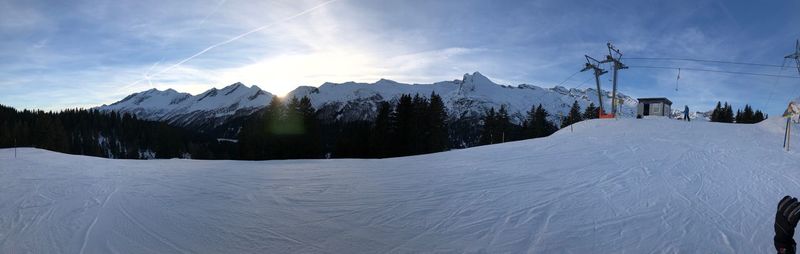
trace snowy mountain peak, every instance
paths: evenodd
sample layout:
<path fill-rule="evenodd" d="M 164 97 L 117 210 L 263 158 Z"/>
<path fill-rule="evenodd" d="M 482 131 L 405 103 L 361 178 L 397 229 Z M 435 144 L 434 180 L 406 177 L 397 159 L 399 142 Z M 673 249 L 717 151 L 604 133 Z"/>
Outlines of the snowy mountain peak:
<path fill-rule="evenodd" d="M 236 83 L 229 85 L 221 89 L 221 90 L 226 91 L 235 90 L 240 88 L 241 87 L 246 87 L 245 85 L 239 82 L 236 82 Z"/>
<path fill-rule="evenodd" d="M 490 79 L 478 72 L 474 72 L 472 75 L 468 73 L 464 74 L 459 92 L 460 94 L 464 94 L 472 92 L 483 89 L 491 89 L 500 86 L 490 80 Z"/>
<path fill-rule="evenodd" d="M 238 82 L 219 89 L 213 88 L 196 95 L 185 93 L 180 93 L 172 89 L 161 91 L 155 88 L 142 92 L 133 94 L 118 102 L 98 107 L 100 111 L 114 111 L 133 114 L 143 119 L 165 121 L 183 126 L 193 126 L 197 127 L 211 125 L 211 127 L 221 124 L 227 119 L 234 116 L 247 115 L 267 105 L 272 98 L 272 94 L 266 92 L 255 86 L 250 87 Z"/>
<path fill-rule="evenodd" d="M 469 74 L 469 73 L 464 74 L 462 81 L 464 83 L 469 83 L 477 85 L 498 85 L 485 76 L 478 72 L 474 72 L 473 74 Z"/>
<path fill-rule="evenodd" d="M 564 94 L 568 94 L 570 90 L 562 86 L 554 86 L 552 90 L 556 92 Z"/>
<path fill-rule="evenodd" d="M 183 97 L 188 94 L 184 93 L 180 93 L 172 89 L 168 89 L 164 91 L 161 91 L 155 88 L 154 88 L 141 92 L 132 94 L 119 101 L 105 107 L 119 106 L 123 106 L 132 105 L 151 108 L 167 105 L 172 101 L 179 98 Z"/>
<path fill-rule="evenodd" d="M 444 81 L 431 84 L 408 84 L 382 79 L 374 83 L 326 83 L 319 87 L 299 87 L 288 94 L 287 98 L 308 96 L 323 118 L 345 120 L 368 120 L 375 116 L 378 105 L 381 101 L 396 102 L 404 94 L 428 96 L 433 92 L 441 96 L 450 116 L 456 119 L 467 117 L 480 117 L 488 108 L 506 106 L 514 121 L 519 122 L 524 119 L 526 111 L 534 105 L 542 104 L 554 119 L 560 114 L 566 115 L 572 103 L 577 100 L 583 109 L 591 103 L 598 105 L 597 91 L 589 89 L 568 89 L 563 87 L 545 88 L 527 84 L 516 86 L 500 86 L 478 72 L 464 74 L 462 80 Z M 632 117 L 635 113 L 636 101 L 628 96 L 618 94 L 623 102 L 619 115 Z M 604 99 L 604 103 L 610 107 L 610 99 Z M 609 92 L 604 91 L 604 96 L 609 96 Z"/>
<path fill-rule="evenodd" d="M 478 72 L 477 71 L 472 74 L 466 73 L 464 74 L 463 79 L 466 83 L 469 79 L 470 82 L 474 82 L 487 83 L 494 84 L 490 79 Z"/>
<path fill-rule="evenodd" d="M 542 104 L 555 120 L 559 114 L 566 115 L 572 103 L 577 100 L 583 109 L 591 103 L 598 105 L 597 91 L 593 89 L 570 89 L 560 86 L 545 88 L 527 84 L 516 86 L 501 86 L 478 72 L 464 74 L 462 80 L 444 81 L 431 84 L 407 84 L 385 79 L 381 79 L 373 83 L 360 83 L 354 82 L 336 83 L 326 82 L 319 87 L 301 86 L 287 94 L 287 98 L 308 96 L 322 118 L 347 121 L 370 120 L 375 117 L 379 103 L 384 101 L 395 102 L 404 94 L 428 96 L 433 92 L 441 96 L 450 116 L 455 119 L 481 117 L 487 109 L 505 106 L 515 122 L 520 122 L 533 105 Z M 132 94 L 124 99 L 109 106 L 100 106 L 100 110 L 134 113 L 142 119 L 167 121 L 185 127 L 207 126 L 208 124 L 219 125 L 231 117 L 249 114 L 268 105 L 274 95 L 254 86 L 249 87 L 241 83 L 235 83 L 220 89 L 213 88 L 196 95 L 175 92 L 174 90 L 160 91 L 153 89 L 144 92 Z M 620 109 L 620 116 L 635 116 L 636 100 L 622 94 L 618 94 L 623 103 Z M 605 106 L 610 108 L 610 92 L 602 91 Z"/>
<path fill-rule="evenodd" d="M 374 85 L 394 85 L 399 84 L 398 82 L 391 80 L 381 78 L 383 79 L 381 79 L 374 83 Z"/>

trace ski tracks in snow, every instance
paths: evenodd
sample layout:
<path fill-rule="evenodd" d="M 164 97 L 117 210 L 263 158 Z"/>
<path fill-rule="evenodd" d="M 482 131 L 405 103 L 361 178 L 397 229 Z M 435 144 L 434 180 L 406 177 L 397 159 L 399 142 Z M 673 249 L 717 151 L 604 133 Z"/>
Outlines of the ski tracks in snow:
<path fill-rule="evenodd" d="M 103 213 L 106 205 L 114 194 L 119 190 L 116 187 L 113 191 L 108 194 L 100 205 L 100 206 L 97 213 L 85 232 L 82 243 L 79 253 L 83 254 L 84 252 L 92 232 L 92 230 L 96 223 Z"/>
<path fill-rule="evenodd" d="M 23 150 L 23 155 L 37 160 L 11 160 L 0 156 L 0 166 L 11 165 L 14 170 L 0 168 L 0 196 L 9 201 L 0 203 L 0 253 L 162 252 L 171 253 L 215 252 L 270 253 L 480 252 L 493 253 L 645 253 L 686 252 L 719 253 L 731 252 L 756 253 L 771 251 L 771 213 L 779 194 L 799 188 L 795 170 L 800 167 L 799 154 L 780 151 L 780 134 L 765 134 L 755 125 L 688 124 L 672 120 L 591 120 L 579 123 L 574 132 L 559 132 L 551 137 L 419 156 L 377 160 L 300 160 L 257 162 L 170 160 L 139 161 L 99 159 L 64 155 L 33 149 Z"/>

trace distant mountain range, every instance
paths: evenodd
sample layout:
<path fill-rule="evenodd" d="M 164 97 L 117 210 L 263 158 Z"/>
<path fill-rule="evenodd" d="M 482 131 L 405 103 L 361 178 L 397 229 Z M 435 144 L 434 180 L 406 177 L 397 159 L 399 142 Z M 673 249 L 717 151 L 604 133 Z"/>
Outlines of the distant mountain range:
<path fill-rule="evenodd" d="M 122 113 L 131 113 L 142 119 L 164 121 L 177 126 L 201 129 L 211 129 L 223 124 L 228 120 L 240 116 L 246 116 L 266 106 L 274 96 L 270 93 L 262 90 L 256 86 L 249 87 L 240 83 L 236 83 L 220 89 L 213 88 L 195 96 L 188 93 L 183 93 L 170 89 L 163 91 L 154 89 L 132 94 L 119 101 L 109 105 L 103 105 L 97 108 L 101 111 L 114 111 Z"/>
<path fill-rule="evenodd" d="M 572 103 L 577 100 L 583 109 L 591 103 L 598 104 L 597 92 L 594 88 L 576 89 L 569 89 L 560 86 L 546 88 L 525 84 L 515 86 L 499 85 L 477 72 L 465 75 L 459 80 L 437 82 L 432 84 L 408 84 L 382 79 L 374 83 L 324 83 L 320 87 L 300 86 L 288 94 L 286 98 L 307 96 L 318 111 L 318 118 L 325 120 L 339 120 L 343 121 L 370 120 L 375 117 L 378 105 L 382 101 L 396 102 L 402 94 L 417 94 L 427 97 L 433 92 L 439 94 L 445 102 L 450 118 L 454 119 L 475 118 L 481 117 L 488 108 L 498 108 L 502 105 L 506 106 L 513 122 L 520 123 L 524 118 L 526 113 L 532 106 L 540 104 L 550 112 L 553 120 L 558 121 L 559 115 L 566 115 Z M 265 107 L 273 99 L 273 94 L 257 87 L 236 83 L 220 89 L 213 88 L 198 95 L 178 92 L 172 89 L 162 91 L 154 89 L 132 94 L 110 105 L 103 105 L 97 108 L 102 111 L 113 111 L 131 113 L 142 119 L 165 121 L 174 125 L 202 130 L 211 130 L 236 118 L 249 115 Z M 621 103 L 618 114 L 623 117 L 631 117 L 635 115 L 637 100 L 618 92 Z M 610 108 L 610 92 L 603 90 L 605 108 Z"/>

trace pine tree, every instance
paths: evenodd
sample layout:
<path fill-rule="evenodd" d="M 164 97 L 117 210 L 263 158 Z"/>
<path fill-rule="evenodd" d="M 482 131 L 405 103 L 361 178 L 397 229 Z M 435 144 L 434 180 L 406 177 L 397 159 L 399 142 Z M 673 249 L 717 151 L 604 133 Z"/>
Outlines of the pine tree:
<path fill-rule="evenodd" d="M 567 116 L 563 121 L 562 119 L 562 123 L 561 127 L 563 128 L 572 124 L 582 121 L 581 110 L 580 106 L 577 101 L 574 101 Z"/>
<path fill-rule="evenodd" d="M 280 123 L 284 109 L 279 98 L 274 95 L 268 106 L 262 110 L 254 117 L 244 123 L 241 130 L 238 135 L 240 156 L 244 159 L 255 160 L 273 159 L 278 158 L 279 147 L 276 129 L 282 131 Z"/>
<path fill-rule="evenodd" d="M 742 115 L 741 110 L 737 110 L 737 112 L 735 116 L 735 122 L 738 123 L 742 123 Z"/>
<path fill-rule="evenodd" d="M 497 127 L 498 127 L 495 140 L 500 143 L 512 140 L 512 126 L 508 112 L 507 107 L 503 104 L 498 111 L 497 118 Z"/>
<path fill-rule="evenodd" d="M 404 93 L 400 98 L 396 107 L 394 119 L 395 123 L 393 130 L 397 138 L 395 146 L 394 145 L 395 151 L 392 156 L 399 156 L 411 154 L 413 148 L 414 132 L 414 108 L 412 96 Z"/>
<path fill-rule="evenodd" d="M 538 107 L 532 106 L 531 110 L 528 113 L 527 121 L 528 129 L 526 136 L 530 138 L 535 138 L 548 136 L 556 131 L 557 127 L 552 122 L 547 119 L 549 117 L 549 113 L 539 103 Z"/>
<path fill-rule="evenodd" d="M 430 130 L 430 137 L 428 141 L 428 152 L 436 152 L 445 151 L 448 147 L 449 138 L 447 120 L 447 113 L 443 101 L 439 95 L 434 92 L 432 92 L 430 96 L 430 102 L 428 110 L 427 109 L 429 119 L 428 119 Z"/>
<path fill-rule="evenodd" d="M 752 109 L 749 105 L 746 104 L 746 105 L 743 112 L 742 113 L 742 123 L 755 123 L 754 121 L 755 115 Z"/>
<path fill-rule="evenodd" d="M 537 113 L 537 109 L 536 105 L 532 105 L 530 110 L 526 112 L 526 118 L 524 122 L 523 123 L 523 137 L 526 138 L 534 138 L 535 136 L 535 126 L 537 118 L 536 113 Z"/>
<path fill-rule="evenodd" d="M 558 129 L 557 125 L 553 122 L 547 118 L 551 115 L 542 107 L 541 103 L 537 109 L 537 114 L 536 114 L 539 124 L 536 125 L 541 126 L 541 131 L 540 133 L 541 137 L 549 136 L 550 135 L 556 132 Z"/>
<path fill-rule="evenodd" d="M 724 114 L 724 122 L 728 123 L 732 123 L 734 119 L 733 111 L 732 110 L 732 106 L 726 103 L 725 101 Z"/>
<path fill-rule="evenodd" d="M 593 102 L 591 102 L 587 108 L 585 110 L 582 117 L 584 119 L 595 119 L 599 118 L 599 108 L 595 106 Z"/>
<path fill-rule="evenodd" d="M 722 113 L 721 102 L 718 101 L 718 102 L 712 113 L 711 118 L 711 122 L 721 122 L 721 115 Z"/>
<path fill-rule="evenodd" d="M 431 134 L 431 126 L 429 112 L 429 101 L 424 97 L 416 94 L 412 102 L 413 107 L 412 116 L 412 133 L 413 133 L 411 141 L 412 148 L 409 154 L 415 155 L 425 153 L 429 150 L 428 147 Z"/>
<path fill-rule="evenodd" d="M 277 121 L 272 121 L 273 132 L 278 135 L 299 135 L 305 132 L 303 128 L 303 121 L 302 116 L 299 111 L 300 103 L 296 97 L 292 97 L 286 107 L 283 107 L 280 105 L 277 106 L 279 113 L 273 116 Z"/>
<path fill-rule="evenodd" d="M 186 151 L 187 135 L 190 131 L 170 126 L 165 123 L 141 120 L 129 114 L 119 114 L 115 112 L 101 113 L 96 110 L 74 109 L 67 109 L 57 112 L 49 112 L 25 110 L 21 111 L 0 105 L 0 147 L 15 146 L 31 146 L 66 153 L 117 158 L 130 158 L 137 159 L 142 158 L 142 151 L 154 151 L 157 158 L 171 158 Z"/>
<path fill-rule="evenodd" d="M 754 115 L 754 123 L 758 123 L 766 119 L 764 115 L 760 110 L 756 110 L 755 114 Z"/>
<path fill-rule="evenodd" d="M 321 154 L 322 145 L 320 141 L 319 123 L 316 117 L 316 110 L 311 103 L 310 99 L 306 96 L 302 97 L 296 109 L 302 120 L 303 128 L 304 132 L 298 145 L 300 150 L 295 158 L 319 158 Z"/>
<path fill-rule="evenodd" d="M 497 130 L 498 129 L 497 122 L 497 114 L 494 108 L 492 107 L 485 113 L 482 120 L 483 126 L 479 143 L 480 145 L 484 145 L 491 144 L 495 143 Z"/>
<path fill-rule="evenodd" d="M 288 133 L 288 127 L 282 121 L 284 117 L 286 110 L 280 98 L 273 96 L 272 100 L 265 110 L 264 125 L 266 128 L 264 131 L 265 136 L 260 145 L 263 152 L 261 159 L 283 159 L 285 150 L 281 149 L 281 135 Z"/>
<path fill-rule="evenodd" d="M 371 157 L 380 158 L 384 158 L 390 156 L 388 147 L 391 145 L 390 138 L 391 135 L 390 130 L 391 121 L 390 116 L 392 112 L 392 107 L 389 102 L 383 101 L 378 105 L 378 113 L 374 122 L 370 138 L 370 152 L 372 153 Z"/>

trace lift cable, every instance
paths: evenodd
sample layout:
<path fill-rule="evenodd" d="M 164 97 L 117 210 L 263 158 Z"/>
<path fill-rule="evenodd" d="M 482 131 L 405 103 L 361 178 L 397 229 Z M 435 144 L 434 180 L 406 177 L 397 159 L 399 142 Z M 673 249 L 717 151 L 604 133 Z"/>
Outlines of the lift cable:
<path fill-rule="evenodd" d="M 582 71 L 579 70 L 572 74 L 557 85 L 558 86 L 562 85 L 569 80 Z"/>
<path fill-rule="evenodd" d="M 702 59 L 686 58 L 657 57 L 626 57 L 626 59 L 631 60 L 647 60 L 670 61 L 691 61 L 695 62 L 716 63 L 726 64 L 743 65 L 757 66 L 768 67 L 783 68 L 786 66 L 782 65 L 767 64 L 757 63 L 737 62 L 733 61 L 711 60 Z"/>
<path fill-rule="evenodd" d="M 780 79 L 780 77 L 776 77 L 772 86 L 769 93 L 765 108 L 768 108 L 772 99 L 776 87 L 778 82 Z M 778 74 L 780 76 L 785 68 L 781 68 Z M 784 58 L 783 65 L 785 66 L 787 59 L 788 58 Z"/>
<path fill-rule="evenodd" d="M 710 72 L 732 74 L 744 75 L 761 76 L 772 77 L 787 78 L 791 78 L 800 79 L 800 76 L 793 76 L 772 74 L 762 73 L 745 72 L 733 71 L 728 71 L 707 69 L 693 68 L 679 67 L 657 66 L 638 66 L 634 65 L 628 67 L 635 68 L 661 69 L 681 70 L 686 71 L 697 71 Z"/>

